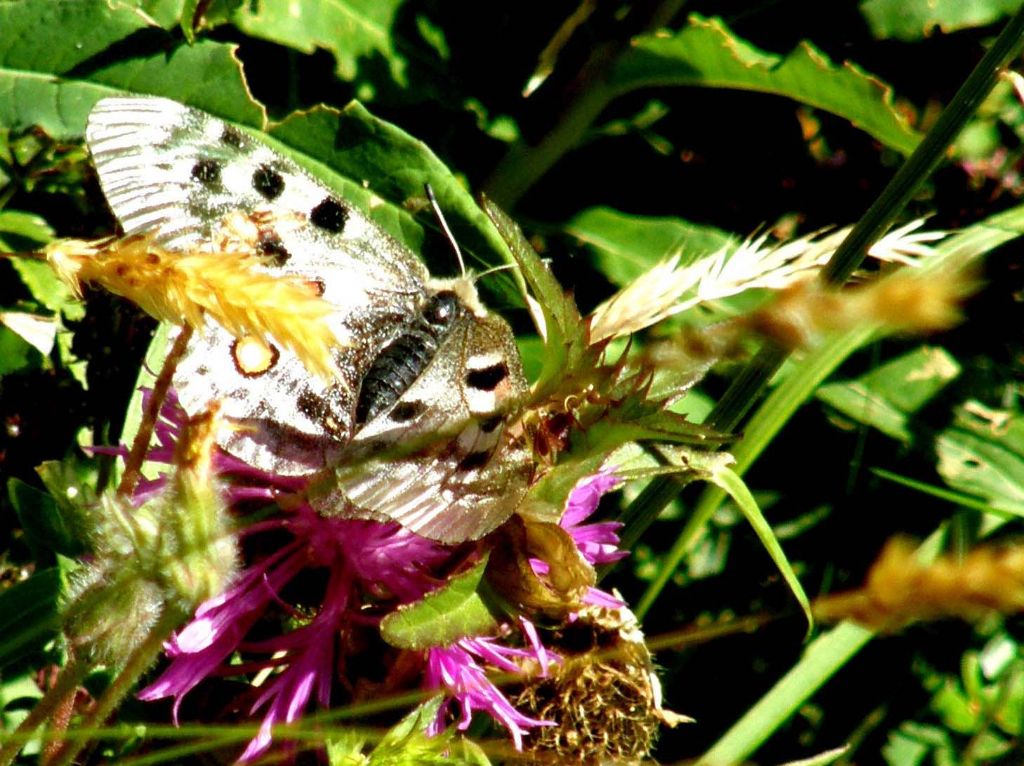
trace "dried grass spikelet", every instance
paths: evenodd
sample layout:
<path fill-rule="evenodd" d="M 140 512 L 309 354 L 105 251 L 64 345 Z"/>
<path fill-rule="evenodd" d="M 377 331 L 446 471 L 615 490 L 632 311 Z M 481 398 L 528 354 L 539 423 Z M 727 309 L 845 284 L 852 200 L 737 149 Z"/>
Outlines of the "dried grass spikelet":
<path fill-rule="evenodd" d="M 851 619 L 874 630 L 893 631 L 915 621 L 954 617 L 973 619 L 992 612 L 1013 613 L 1024 611 L 1024 546 L 1003 547 L 991 546 L 978 547 L 961 557 L 946 555 L 929 564 L 921 564 L 916 556 L 914 543 L 904 538 L 895 538 L 889 541 L 868 574 L 863 589 L 818 600 L 814 605 L 815 616 L 825 620 Z"/>
<path fill-rule="evenodd" d="M 80 295 L 82 282 L 91 282 L 128 299 L 159 320 L 188 325 L 201 332 L 207 315 L 238 338 L 255 337 L 268 344 L 272 340 L 296 354 L 311 372 L 327 380 L 337 377 L 332 351 L 347 344 L 326 321 L 335 309 L 318 294 L 318 287 L 301 277 L 269 274 L 261 269 L 262 261 L 243 249 L 227 249 L 217 252 L 172 252 L 158 245 L 145 235 L 94 241 L 66 240 L 55 243 L 46 250 L 49 262 L 61 279 Z"/>
<path fill-rule="evenodd" d="M 550 646 L 564 656 L 564 663 L 553 668 L 547 677 L 534 676 L 510 697 L 514 707 L 532 717 L 552 721 L 556 725 L 531 729 L 524 737 L 525 762 L 537 764 L 637 764 L 649 753 L 661 724 L 672 726 L 693 720 L 662 708 L 661 689 L 647 648 L 635 617 L 626 607 L 615 609 L 587 606 L 578 613 L 578 618 L 561 629 Z"/>
<path fill-rule="evenodd" d="M 750 313 L 707 327 L 681 330 L 671 341 L 654 345 L 648 351 L 651 361 L 658 366 L 680 368 L 709 363 L 741 355 L 751 335 L 768 338 L 786 349 L 801 349 L 810 347 L 826 334 L 866 326 L 874 326 L 887 333 L 925 333 L 947 329 L 961 321 L 960 303 L 976 288 L 976 281 L 962 272 L 949 270 L 925 273 L 907 269 L 848 290 L 827 288 L 816 279 L 809 279 L 783 289 L 765 305 Z"/>
<path fill-rule="evenodd" d="M 727 246 L 703 258 L 683 264 L 678 253 L 651 268 L 597 308 L 590 317 L 591 342 L 629 335 L 699 304 L 720 300 L 754 288 L 781 290 L 806 281 L 824 266 L 850 231 L 848 227 L 827 233 L 816 232 L 781 244 L 771 244 L 767 233 L 746 240 L 737 247 Z M 912 265 L 934 253 L 930 243 L 945 236 L 945 232 L 919 231 L 925 220 L 919 219 L 891 231 L 872 246 L 867 254 L 878 261 Z"/>

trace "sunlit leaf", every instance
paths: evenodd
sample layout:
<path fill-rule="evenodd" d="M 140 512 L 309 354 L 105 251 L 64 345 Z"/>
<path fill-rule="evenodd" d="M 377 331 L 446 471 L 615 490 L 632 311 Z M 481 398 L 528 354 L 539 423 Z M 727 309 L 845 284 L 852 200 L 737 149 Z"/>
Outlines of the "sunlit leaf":
<path fill-rule="evenodd" d="M 680 32 L 670 35 L 652 35 L 639 38 L 617 64 L 609 84 L 614 89 L 625 91 L 643 87 L 674 85 L 740 89 L 776 94 L 844 117 L 884 144 L 904 153 L 912 152 L 920 138 L 894 106 L 892 88 L 852 63 L 835 64 L 810 43 L 804 42 L 786 56 L 767 53 L 738 37 L 719 19 L 707 19 L 693 14 Z"/>
<path fill-rule="evenodd" d="M 402 607 L 386 616 L 381 625 L 382 636 L 389 644 L 401 648 L 421 650 L 434 646 L 446 646 L 464 637 L 489 634 L 497 628 L 497 622 L 491 611 L 479 593 L 479 589 L 486 565 L 485 559 L 466 572 L 451 578 L 444 586 L 424 597 L 421 601 Z"/>
<path fill-rule="evenodd" d="M 989 25 L 1017 11 L 1023 5 L 1021 0 L 861 0 L 860 9 L 876 38 L 884 39 L 893 38 L 908 41 L 918 40 L 932 35 L 939 31 L 949 33 L 962 29 Z"/>

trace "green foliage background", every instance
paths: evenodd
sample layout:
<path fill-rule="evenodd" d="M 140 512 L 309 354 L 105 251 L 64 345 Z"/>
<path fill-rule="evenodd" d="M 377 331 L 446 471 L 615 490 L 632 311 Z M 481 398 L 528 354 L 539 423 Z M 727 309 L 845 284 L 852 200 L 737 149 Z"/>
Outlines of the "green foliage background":
<path fill-rule="evenodd" d="M 435 225 L 411 205 L 428 180 L 476 266 L 502 262 L 504 250 L 472 199 L 480 189 L 512 210 L 584 311 L 672 252 L 693 260 L 760 229 L 804 232 L 857 220 L 935 119 L 1019 1 L 807 3 L 614 3 L 601 5 L 553 58 L 541 52 L 577 6 L 573 3 L 317 2 L 0 0 L 0 244 L 13 251 L 33 249 L 56 236 L 97 236 L 113 227 L 78 141 L 94 101 L 123 90 L 169 96 L 240 125 L 267 130 L 280 147 L 349 197 L 383 199 L 373 215 L 444 274 L 456 270 Z M 1024 501 L 1024 433 L 1020 424 L 1021 325 L 1020 176 L 1024 112 L 1009 83 L 999 85 L 904 216 L 930 215 L 929 227 L 970 228 L 945 254 L 970 260 L 989 250 L 983 292 L 969 303 L 964 326 L 926 343 L 858 340 L 861 347 L 762 452 L 746 478 L 808 593 L 813 596 L 855 586 L 886 538 L 903 531 L 956 551 L 988 537 L 1016 537 Z M 645 630 L 654 639 L 694 626 L 725 625 L 716 641 L 673 640 L 656 656 L 665 669 L 666 703 L 699 722 L 664 734 L 656 756 L 663 761 L 756 750 L 759 762 L 781 762 L 851 743 L 846 763 L 1018 763 L 1024 698 L 1020 618 L 928 625 L 876 640 L 849 631 L 826 634 L 816 648 L 837 674 L 803 671 L 803 622 L 769 557 L 736 512 L 725 506 L 702 524 L 664 588 L 640 600 L 699 498 L 692 488 L 675 500 L 606 582 L 647 607 Z M 50 493 L 76 478 L 102 482 L 110 467 L 79 452 L 79 442 L 117 443 L 151 325 L 118 301 L 92 294 L 84 313 L 44 270 L 25 262 L 0 262 L 0 468 L 7 487 L 0 504 L 3 590 L 0 594 L 0 717 L 9 727 L 36 692 L 31 673 L 57 656 L 48 644 L 61 574 L 81 544 Z M 527 365 L 541 367 L 513 281 L 507 275 L 487 282 L 489 303 L 504 309 L 521 333 Z M 53 346 L 41 352 L 11 327 L 10 313 L 63 322 Z M 722 393 L 731 371 L 713 375 L 688 405 L 693 413 Z M 753 708 L 757 724 L 740 747 L 722 735 Z M 770 615 L 773 619 L 753 632 L 727 628 L 735 616 Z M 160 710 L 131 704 L 122 718 L 159 720 Z M 551 73 L 528 99 L 521 95 L 532 74 L 550 67 Z M 687 321 L 707 321 L 739 309 L 726 306 Z M 780 678 L 790 686 L 787 700 L 771 696 Z M 71 458 L 40 476 L 36 465 Z"/>

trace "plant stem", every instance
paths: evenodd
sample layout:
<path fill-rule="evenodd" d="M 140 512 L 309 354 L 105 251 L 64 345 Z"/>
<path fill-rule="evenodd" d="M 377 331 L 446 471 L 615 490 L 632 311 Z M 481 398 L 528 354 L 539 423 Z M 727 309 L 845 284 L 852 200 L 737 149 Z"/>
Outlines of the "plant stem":
<path fill-rule="evenodd" d="M 150 631 L 145 640 L 132 654 L 121 671 L 97 701 L 93 711 L 78 728 L 86 731 L 100 727 L 131 690 L 141 676 L 154 662 L 162 649 L 164 642 L 174 629 L 188 617 L 182 610 L 168 606 L 158 622 Z M 67 740 L 52 760 L 46 761 L 44 766 L 69 766 L 90 740 L 84 737 L 80 739 Z"/>
<path fill-rule="evenodd" d="M 185 325 L 181 329 L 165 359 L 161 372 L 154 384 L 150 398 L 137 431 L 129 454 L 125 462 L 125 470 L 117 490 L 121 496 L 131 496 L 141 476 L 141 469 L 160 411 L 172 383 L 175 370 L 184 354 L 192 334 L 192 329 Z"/>
<path fill-rule="evenodd" d="M 71 660 L 60 672 L 53 687 L 49 689 L 5 742 L 0 750 L 0 766 L 9 766 L 36 729 L 44 723 L 59 707 L 69 694 L 73 694 L 89 669 L 87 663 Z"/>
<path fill-rule="evenodd" d="M 625 33 L 623 38 L 597 45 L 564 92 L 571 102 L 560 114 L 555 124 L 538 143 L 529 143 L 522 139 L 509 149 L 482 186 L 483 193 L 507 210 L 511 210 L 522 196 L 568 151 L 577 145 L 589 127 L 618 92 L 606 84 L 617 58 L 627 46 L 632 35 L 659 28 L 671 21 L 683 4 L 682 0 L 661 0 L 661 2 L 643 2 L 635 4 L 627 20 L 632 30 Z"/>

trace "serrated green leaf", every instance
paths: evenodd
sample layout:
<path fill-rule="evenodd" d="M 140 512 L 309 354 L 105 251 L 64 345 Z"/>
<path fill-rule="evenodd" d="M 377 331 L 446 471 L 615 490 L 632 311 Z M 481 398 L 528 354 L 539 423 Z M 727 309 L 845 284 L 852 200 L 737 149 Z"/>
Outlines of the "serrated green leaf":
<path fill-rule="evenodd" d="M 921 138 L 894 107 L 890 87 L 850 62 L 835 65 L 810 43 L 803 42 L 787 56 L 765 53 L 733 34 L 721 20 L 692 15 L 682 30 L 672 35 L 641 36 L 618 62 L 608 83 L 612 89 L 624 92 L 643 87 L 677 85 L 739 89 L 781 95 L 843 117 L 887 146 L 909 155 Z"/>
<path fill-rule="evenodd" d="M 996 508 L 1019 514 L 1024 513 L 1024 420 L 1017 413 L 1003 419 L 1006 413 L 989 413 L 984 417 L 985 408 L 976 402 L 959 409 L 953 426 L 943 431 L 936 441 L 936 450 L 939 460 L 937 468 L 944 480 L 955 489 L 987 500 Z"/>
<path fill-rule="evenodd" d="M 307 53 L 312 53 L 319 49 L 327 50 L 334 56 L 338 75 L 345 80 L 355 79 L 361 66 L 376 59 L 384 62 L 393 80 L 400 85 L 407 84 L 405 56 L 399 52 L 399 41 L 394 32 L 399 11 L 405 0 L 295 0 L 285 3 L 268 0 L 253 3 L 246 3 L 231 17 L 234 24 L 246 34 L 268 40 Z"/>
<path fill-rule="evenodd" d="M 236 122 L 256 126 L 264 124 L 264 113 L 249 96 L 233 46 L 205 40 L 189 47 L 155 25 L 146 14 L 124 5 L 113 6 L 104 0 L 77 0 L 73 2 L 36 2 L 32 0 L 11 0 L 0 5 L 0 98 L 0 124 L 18 130 L 38 125 L 58 141 L 81 137 L 89 110 L 99 98 L 127 91 L 168 96 Z M 120 46 L 117 57 L 108 55 L 114 45 Z"/>
<path fill-rule="evenodd" d="M 71 558 L 81 555 L 86 549 L 82 543 L 80 530 L 76 530 L 62 511 L 52 496 L 35 488 L 16 478 L 10 478 L 8 482 L 7 489 L 10 502 L 17 514 L 22 527 L 31 540 L 38 546 L 55 551 Z"/>
<path fill-rule="evenodd" d="M 56 632 L 58 627 L 59 601 L 62 588 L 62 576 L 59 568 L 54 567 L 37 572 L 26 580 L 0 591 L 0 667 L 4 667 L 23 656 L 42 647 Z"/>
<path fill-rule="evenodd" d="M 906 41 L 913 41 L 928 37 L 938 30 L 948 34 L 956 30 L 989 25 L 1016 12 L 1024 3 L 1020 0 L 863 0 L 860 9 L 871 30 L 872 35 L 879 39 L 898 39 Z"/>
<path fill-rule="evenodd" d="M 543 328 L 545 350 L 544 363 L 534 390 L 536 396 L 542 396 L 548 384 L 554 386 L 566 375 L 596 363 L 596 353 L 588 345 L 587 328 L 572 298 L 566 295 L 546 264 L 542 261 L 527 241 L 516 223 L 490 199 L 483 199 L 482 204 L 484 211 L 501 237 L 519 268 L 521 276 L 536 300 L 532 309 L 536 319 L 539 312 Z"/>
<path fill-rule="evenodd" d="M 381 624 L 381 636 L 391 645 L 400 648 L 416 650 L 423 650 L 430 647 L 450 645 L 461 638 L 492 633 L 497 627 L 497 621 L 479 592 L 486 565 L 486 558 L 466 572 L 452 578 L 441 588 L 429 594 L 418 602 L 401 607 L 384 618 Z"/>
<path fill-rule="evenodd" d="M 597 207 L 582 211 L 564 225 L 563 230 L 593 249 L 600 270 L 614 285 L 624 287 L 654 266 L 671 256 L 680 255 L 680 265 L 685 265 L 724 248 L 739 245 L 740 237 L 710 226 L 694 224 L 679 218 L 631 215 L 608 207 Z"/>
<path fill-rule="evenodd" d="M 43 358 L 39 351 L 12 330 L 0 324 L 0 376 L 22 371 L 38 369 L 42 366 Z"/>
<path fill-rule="evenodd" d="M 910 417 L 935 396 L 944 387 L 959 375 L 961 368 L 958 361 L 942 348 L 922 346 L 854 380 L 823 385 L 816 392 L 817 397 L 855 421 L 876 428 L 887 435 L 908 444 L 912 441 L 913 435 L 909 423 Z"/>

